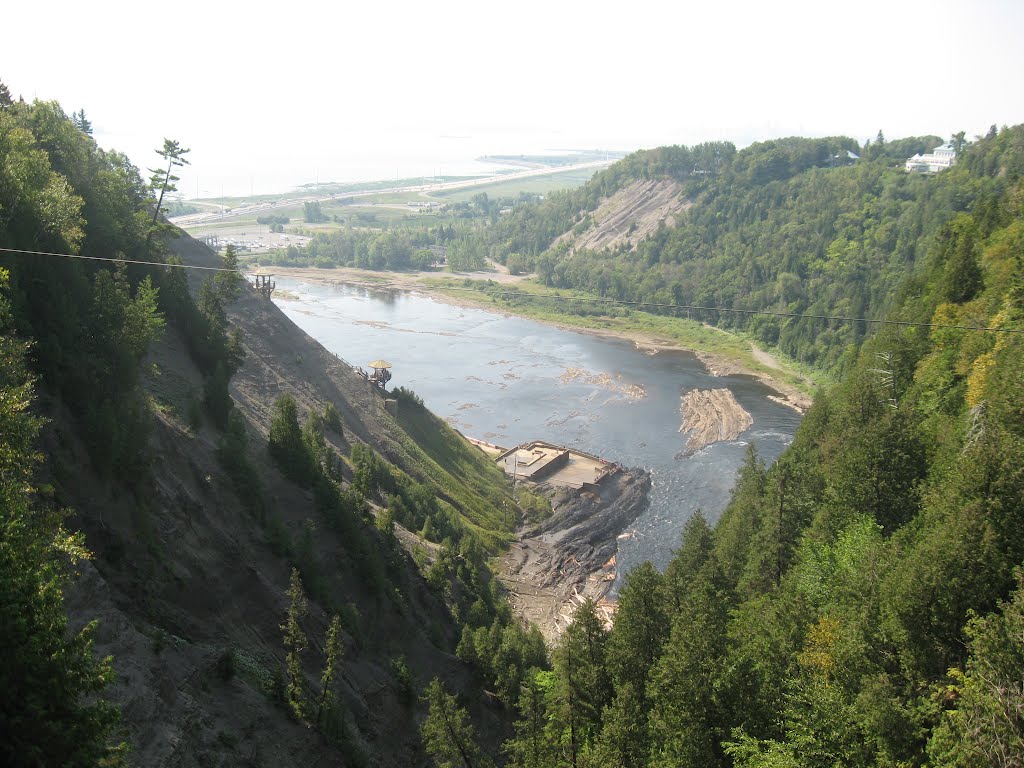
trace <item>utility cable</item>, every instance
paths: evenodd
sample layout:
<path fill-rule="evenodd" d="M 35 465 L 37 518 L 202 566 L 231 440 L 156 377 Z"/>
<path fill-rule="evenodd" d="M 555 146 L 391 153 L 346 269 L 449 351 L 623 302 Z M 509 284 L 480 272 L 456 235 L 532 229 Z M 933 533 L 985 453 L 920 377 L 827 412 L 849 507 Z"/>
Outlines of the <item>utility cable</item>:
<path fill-rule="evenodd" d="M 110 257 L 92 256 L 51 252 L 33 251 L 29 250 L 0 247 L 0 252 L 20 254 L 63 257 L 63 258 L 118 263 L 143 265 L 148 266 L 204 270 L 206 271 L 243 273 L 242 270 L 177 263 L 154 262 L 139 260 L 134 260 Z"/>
<path fill-rule="evenodd" d="M 822 315 L 794 313 L 765 310 L 753 310 L 708 306 L 622 300 L 594 297 L 581 297 L 537 294 L 526 292 L 497 291 L 486 293 L 473 288 L 444 287 L 437 290 L 447 291 L 471 292 L 487 296 L 514 297 L 528 297 L 538 299 L 552 299 L 618 305 L 712 312 L 725 312 L 737 314 L 846 322 L 858 322 L 902 326 L 1013 333 L 1024 333 L 1024 329 L 946 324 Z"/>
<path fill-rule="evenodd" d="M 722 312 L 752 316 L 763 316 L 883 325 L 930 328 L 999 333 L 1024 333 L 1024 329 L 933 323 L 784 312 L 768 310 L 754 310 L 698 305 L 660 303 L 656 302 L 622 300 L 597 297 L 579 297 L 556 294 L 540 294 L 518 291 L 497 291 L 489 293 L 474 288 L 418 286 L 415 290 L 438 293 L 446 291 L 471 293 L 484 296 L 508 298 L 512 297 L 626 306 L 707 312 Z M 110 257 L 91 256 L 0 247 L 0 252 L 58 257 L 116 263 L 234 273 L 244 275 L 252 270 L 233 269 L 195 265 L 122 259 Z"/>

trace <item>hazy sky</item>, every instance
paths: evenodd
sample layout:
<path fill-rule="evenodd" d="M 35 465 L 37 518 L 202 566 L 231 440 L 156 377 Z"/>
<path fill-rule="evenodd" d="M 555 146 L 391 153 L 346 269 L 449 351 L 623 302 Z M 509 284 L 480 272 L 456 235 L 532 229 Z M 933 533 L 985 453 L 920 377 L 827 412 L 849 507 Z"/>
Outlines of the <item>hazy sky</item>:
<path fill-rule="evenodd" d="M 184 0 L 170 3 L 44 2 L 11 2 L 4 12 L 0 77 L 16 96 L 59 100 L 68 112 L 84 107 L 101 145 L 124 150 L 141 166 L 151 165 L 165 135 L 193 149 L 180 188 L 187 194 L 220 194 L 220 187 L 261 192 L 295 182 L 448 172 L 477 152 L 521 152 L 560 147 L 626 149 L 727 138 L 740 145 L 776 136 L 844 134 L 862 141 L 882 129 L 889 138 L 919 134 L 984 133 L 990 125 L 1024 123 L 1024 3 L 1019 0 L 809 2 L 722 0 L 631 0 L 621 3 L 519 0 L 512 3 L 448 1 L 244 3 Z"/>

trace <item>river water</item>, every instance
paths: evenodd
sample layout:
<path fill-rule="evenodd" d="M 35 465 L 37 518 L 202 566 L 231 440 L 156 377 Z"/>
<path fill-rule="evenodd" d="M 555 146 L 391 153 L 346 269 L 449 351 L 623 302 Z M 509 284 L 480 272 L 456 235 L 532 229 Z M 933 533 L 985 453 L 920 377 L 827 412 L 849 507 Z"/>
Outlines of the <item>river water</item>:
<path fill-rule="evenodd" d="M 680 542 L 683 525 L 698 507 L 713 524 L 725 507 L 748 444 L 754 444 L 760 457 L 772 462 L 791 441 L 800 418 L 794 411 L 766 399 L 771 390 L 748 376 L 712 377 L 690 352 L 641 352 L 630 342 L 563 330 L 518 317 L 450 305 L 413 292 L 368 290 L 357 286 L 313 284 L 278 277 L 278 306 L 312 337 L 351 364 L 366 368 L 369 361 L 382 358 L 393 364 L 391 385 L 415 390 L 429 408 L 465 434 L 507 447 L 532 439 L 542 439 L 591 452 L 624 465 L 646 467 L 654 476 L 649 509 L 633 524 L 631 537 L 619 540 L 619 576 L 646 559 L 663 569 Z M 753 418 L 753 426 L 734 441 L 716 443 L 688 457 L 681 457 L 686 435 L 679 432 L 681 395 L 692 388 L 708 389 L 727 387 Z"/>

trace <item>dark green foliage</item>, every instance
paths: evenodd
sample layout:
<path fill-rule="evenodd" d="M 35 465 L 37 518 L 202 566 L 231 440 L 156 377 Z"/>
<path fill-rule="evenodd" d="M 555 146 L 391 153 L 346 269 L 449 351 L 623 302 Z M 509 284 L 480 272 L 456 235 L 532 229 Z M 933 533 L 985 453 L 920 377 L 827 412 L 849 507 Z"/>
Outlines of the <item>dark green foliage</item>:
<path fill-rule="evenodd" d="M 144 489 L 151 460 L 149 403 L 138 389 L 142 361 L 167 321 L 180 326 L 197 313 L 179 270 L 175 281 L 167 269 L 26 255 L 10 259 L 12 309 L 18 332 L 35 340 L 31 362 L 48 394 L 76 420 L 95 469 L 103 478 L 138 493 Z M 91 257 L 161 262 L 168 229 L 155 224 L 160 215 L 160 203 L 150 199 L 138 172 L 124 155 L 100 149 L 91 136 L 91 126 L 83 110 L 69 119 L 55 102 L 16 103 L 0 108 L 0 246 Z M 17 703 L 1 709 L 29 717 L 36 725 L 3 727 L 3 733 L 20 733 L 48 744 L 43 753 L 27 742 L 17 749 L 18 757 L 4 764 L 100 764 L 105 750 L 102 743 L 113 722 L 112 709 L 97 699 L 84 708 L 79 697 L 97 695 L 109 673 L 107 665 L 92 664 L 87 630 L 44 651 L 63 666 L 59 678 L 48 679 L 49 672 L 11 658 L 11 669 L 34 676 L 33 692 L 22 693 L 14 680 L 4 683 L 5 694 L 17 697 Z M 39 617 L 62 642 L 67 628 L 59 598 L 68 558 L 82 555 L 76 541 L 58 533 L 59 520 L 49 512 L 37 515 L 33 530 L 41 535 L 52 527 L 52 549 L 24 547 L 24 558 L 44 557 L 41 570 L 24 560 L 21 591 L 35 578 L 36 608 L 25 612 L 27 631 Z M 150 537 L 146 508 L 140 503 L 135 517 L 141 537 Z M 185 152 L 168 144 L 164 157 L 172 169 Z M 159 191 L 166 194 L 174 179 L 164 170 Z M 61 702 L 52 712 L 36 704 L 36 698 Z M 4 533 L 4 546 L 15 546 L 21 533 Z M 55 713 L 65 720 L 47 733 Z M 209 372 L 218 360 L 211 354 Z"/>
<path fill-rule="evenodd" d="M 30 485 L 37 460 L 33 447 L 41 422 L 27 411 L 32 399 L 32 384 L 24 365 L 25 345 L 13 337 L 6 296 L 0 296 L 0 551 L 0 648 L 4 649 L 4 662 L 0 671 L 0 762 L 10 766 L 119 764 L 122 750 L 109 744 L 119 714 L 113 706 L 99 697 L 112 677 L 110 658 L 100 661 L 94 657 L 91 636 L 95 629 L 94 623 L 77 632 L 69 630 L 62 595 L 72 576 L 71 564 L 88 556 L 81 535 L 70 535 L 63 529 L 63 515 L 37 505 Z M 6 288 L 7 273 L 0 269 L 0 288 Z"/>
<path fill-rule="evenodd" d="M 325 426 L 339 436 L 343 436 L 343 426 L 340 414 L 334 404 L 329 402 L 324 406 L 323 421 Z"/>
<path fill-rule="evenodd" d="M 224 650 L 217 660 L 216 669 L 218 677 L 223 681 L 229 681 L 235 677 L 237 664 L 236 657 L 234 649 L 229 647 Z"/>
<path fill-rule="evenodd" d="M 165 319 L 182 329 L 201 370 L 210 378 L 203 391 L 214 422 L 223 428 L 230 405 L 226 383 L 240 362 L 240 340 L 229 341 L 222 323 L 214 329 L 193 302 L 181 270 L 130 265 L 112 270 L 96 262 L 24 256 L 12 260 L 12 297 L 17 326 L 24 335 L 35 338 L 34 364 L 48 389 L 61 398 L 82 425 L 94 464 L 106 476 L 137 488 L 147 478 L 149 408 L 137 392 L 138 370 L 150 343 L 159 336 Z M 55 103 L 17 103 L 0 114 L 0 244 L 9 247 L 156 262 L 162 261 L 170 230 L 159 223 L 161 200 L 151 198 L 137 171 L 123 154 L 101 150 L 90 136 L 83 111 L 69 119 Z M 161 198 L 173 185 L 172 168 L 183 163 L 186 150 L 168 140 L 160 153 L 168 166 L 159 170 L 156 191 Z"/>
<path fill-rule="evenodd" d="M 291 219 L 287 216 L 275 214 L 264 216 L 257 216 L 257 223 L 263 225 L 274 225 L 281 226 L 289 224 Z M 282 231 L 280 230 L 272 230 L 275 231 Z"/>
<path fill-rule="evenodd" d="M 307 688 L 302 669 L 300 655 L 307 647 L 307 638 L 301 623 L 308 610 L 308 603 L 298 569 L 292 568 L 290 586 L 286 593 L 289 601 L 285 624 L 281 625 L 284 647 L 286 651 L 284 700 L 291 715 L 298 720 L 304 720 L 308 715 Z"/>
<path fill-rule="evenodd" d="M 586 600 L 575 612 L 572 623 L 565 631 L 553 655 L 556 680 L 552 696 L 551 724 L 557 749 L 567 762 L 575 765 L 582 754 L 591 749 L 600 733 L 603 713 L 613 699 L 613 684 L 607 667 L 606 650 L 608 635 L 592 601 Z"/>
<path fill-rule="evenodd" d="M 727 709 L 729 705 L 726 692 L 721 690 L 717 679 L 725 659 L 726 641 L 727 602 L 719 586 L 715 568 L 704 567 L 688 585 L 679 612 L 675 615 L 664 652 L 650 673 L 648 688 L 651 704 L 650 725 L 650 744 L 651 764 L 659 766 L 713 766 L 722 764 L 721 740 L 728 732 Z"/>
<path fill-rule="evenodd" d="M 411 673 L 408 667 L 408 662 L 404 656 L 400 656 L 393 659 L 391 663 L 391 674 L 396 686 L 400 700 L 406 707 L 410 707 L 415 703 L 416 697 L 416 687 Z"/>
<path fill-rule="evenodd" d="M 423 400 L 411 390 L 400 386 L 393 390 L 392 394 L 399 402 L 400 408 L 401 406 L 416 408 L 422 410 L 424 406 Z"/>
<path fill-rule="evenodd" d="M 712 307 L 687 315 L 724 327 L 744 330 L 800 360 L 843 371 L 848 367 L 848 351 L 864 339 L 866 325 L 764 317 L 713 311 L 718 308 L 879 318 L 890 310 L 893 287 L 926 267 L 929 247 L 948 221 L 977 202 L 985 205 L 989 223 L 998 220 L 1000 179 L 966 179 L 961 168 L 931 177 L 903 172 L 901 162 L 922 147 L 930 149 L 942 142 L 937 136 L 886 142 L 852 162 L 846 152 L 859 149 L 849 138 L 823 139 L 786 139 L 754 144 L 739 152 L 728 146 L 671 147 L 633 155 L 602 172 L 576 191 L 549 196 L 542 204 L 520 206 L 485 234 L 493 256 L 501 261 L 513 253 L 529 255 L 543 284 L 626 301 Z M 663 226 L 642 241 L 612 250 L 569 252 L 552 244 L 564 232 L 588 228 L 590 216 L 603 199 L 637 180 L 670 178 L 682 184 L 681 194 L 693 204 L 673 227 Z M 950 277 L 961 292 L 977 290 L 977 274 L 967 247 L 950 264 Z M 980 166 L 997 141 L 967 146 L 963 163 Z M 608 309 L 595 305 L 588 309 L 599 315 Z M 670 307 L 648 310 L 672 314 Z"/>
<path fill-rule="evenodd" d="M 625 584 L 619 594 L 619 607 L 616 613 L 615 630 L 609 640 L 607 651 L 607 662 L 617 688 L 621 691 L 623 685 L 631 684 L 630 696 L 638 702 L 641 709 L 645 709 L 647 701 L 647 680 L 650 669 L 661 654 L 662 647 L 669 634 L 669 621 L 665 610 L 663 578 L 650 563 L 644 563 L 629 573 Z"/>
<path fill-rule="evenodd" d="M 155 151 L 167 164 L 166 168 L 150 169 L 151 176 L 149 186 L 150 192 L 157 196 L 146 201 L 152 206 L 152 219 L 149 224 L 141 258 L 146 261 L 151 261 L 151 245 L 155 235 L 173 236 L 174 228 L 167 223 L 158 223 L 162 212 L 164 197 L 169 192 L 177 191 L 175 183 L 181 179 L 172 173 L 174 168 L 190 164 L 184 156 L 191 151 L 181 147 L 178 141 L 164 138 L 163 148 Z"/>
<path fill-rule="evenodd" d="M 1019 766 L 1024 749 L 1024 633 L 1021 567 L 1024 554 L 1024 336 L 949 328 L 888 328 L 843 353 L 846 376 L 841 384 L 815 400 L 789 449 L 769 468 L 749 452 L 729 504 L 713 530 L 699 513 L 687 522 L 681 547 L 661 578 L 649 568 L 634 571 L 622 592 L 618 619 L 604 648 L 613 679 L 598 719 L 587 709 L 578 630 L 568 629 L 552 672 L 524 681 L 521 719 L 508 749 L 515 765 L 584 764 L 774 768 Z M 962 166 L 934 177 L 901 177 L 867 168 L 817 168 L 800 174 L 786 158 L 786 143 L 751 149 L 760 157 L 738 158 L 719 178 L 744 168 L 746 181 L 782 197 L 760 211 L 770 220 L 786 205 L 786 185 L 806 183 L 814 175 L 826 190 L 825 175 L 872 176 L 901 203 L 892 208 L 867 201 L 872 223 L 840 212 L 836 227 L 861 229 L 855 249 L 830 254 L 863 267 L 864 235 L 896 237 L 883 251 L 910 256 L 915 266 L 897 292 L 880 291 L 870 303 L 902 321 L 1024 330 L 1024 128 L 999 131 L 964 149 Z M 911 147 L 878 138 L 864 154 L 881 165 L 895 164 Z M 709 182 L 703 188 L 725 196 L 717 204 L 737 207 L 761 194 Z M 903 225 L 914 223 L 921 236 L 910 248 Z M 865 274 L 858 291 L 878 276 Z"/>
<path fill-rule="evenodd" d="M 150 169 L 151 173 L 150 188 L 159 194 L 155 201 L 153 217 L 151 224 L 155 225 L 161 212 L 163 200 L 167 192 L 172 192 L 176 191 L 175 181 L 181 180 L 172 174 L 174 168 L 188 165 L 189 161 L 183 156 L 191 151 L 181 147 L 179 141 L 164 138 L 163 147 L 156 153 L 168 163 L 166 169 Z"/>
<path fill-rule="evenodd" d="M 648 715 L 643 697 L 637 692 L 632 683 L 627 681 L 617 686 L 614 701 L 604 710 L 602 731 L 594 751 L 595 762 L 600 765 L 614 765 L 623 768 L 641 768 L 647 765 L 647 756 L 650 744 L 650 736 L 648 728 Z"/>
<path fill-rule="evenodd" d="M 942 300 L 955 303 L 962 303 L 971 299 L 981 287 L 981 272 L 977 255 L 977 230 L 971 217 L 966 215 L 960 215 L 941 234 L 937 251 L 937 258 L 945 264 L 941 278 L 940 293 Z"/>
<path fill-rule="evenodd" d="M 336 712 L 339 707 L 337 696 L 334 689 L 336 676 L 338 675 L 341 657 L 343 650 L 341 634 L 341 616 L 335 615 L 332 620 L 327 633 L 325 645 L 325 661 L 324 668 L 321 678 L 321 690 L 317 705 L 316 723 L 318 728 L 322 729 L 337 718 Z"/>
<path fill-rule="evenodd" d="M 519 719 L 515 725 L 515 737 L 506 743 L 503 748 L 510 757 L 511 765 L 521 768 L 547 768 L 555 758 L 555 749 L 549 731 L 549 707 L 552 701 L 555 677 L 553 673 L 536 670 L 529 670 L 524 679 L 518 703 Z"/>
<path fill-rule="evenodd" d="M 985 766 L 1004 768 L 1019 765 L 1024 751 L 1024 579 L 1018 571 L 1018 586 L 1011 599 L 1000 606 L 1000 613 L 985 617 L 973 617 L 967 628 L 972 655 L 965 671 L 955 670 L 951 691 L 953 708 L 945 713 L 929 744 L 929 753 L 935 766 L 942 768 L 981 768 Z"/>
<path fill-rule="evenodd" d="M 299 426 L 296 402 L 290 394 L 283 394 L 275 400 L 272 413 L 269 434 L 269 452 L 287 478 L 303 486 L 309 486 L 313 478 L 313 458 Z"/>
<path fill-rule="evenodd" d="M 488 621 L 488 607 L 481 597 L 471 607 L 468 623 L 463 626 L 462 636 L 456 652 L 460 659 L 474 665 L 483 678 L 488 688 L 494 691 L 507 706 L 514 707 L 520 695 L 520 691 L 529 670 L 547 667 L 547 650 L 542 636 L 535 625 L 526 630 L 505 611 L 498 607 L 494 620 Z"/>
<path fill-rule="evenodd" d="M 317 201 L 303 203 L 303 221 L 307 223 L 317 223 L 325 221 L 327 217 L 322 213 L 321 204 Z"/>
<path fill-rule="evenodd" d="M 480 765 L 480 750 L 476 743 L 474 729 L 468 721 L 466 710 L 459 706 L 454 696 L 447 693 L 439 678 L 433 678 L 424 695 L 424 699 L 428 706 L 428 715 L 420 728 L 425 749 L 438 768 L 475 768 Z"/>

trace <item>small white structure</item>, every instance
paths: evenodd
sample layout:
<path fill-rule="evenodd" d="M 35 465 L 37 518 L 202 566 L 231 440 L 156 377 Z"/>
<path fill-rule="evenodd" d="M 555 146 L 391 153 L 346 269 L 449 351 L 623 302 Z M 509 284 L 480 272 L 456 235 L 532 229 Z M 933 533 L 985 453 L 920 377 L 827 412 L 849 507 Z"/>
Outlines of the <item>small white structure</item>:
<path fill-rule="evenodd" d="M 929 154 L 916 154 L 907 160 L 905 165 L 907 172 L 936 173 L 950 167 L 956 163 L 956 151 L 952 144 L 947 143 L 936 148 Z"/>

